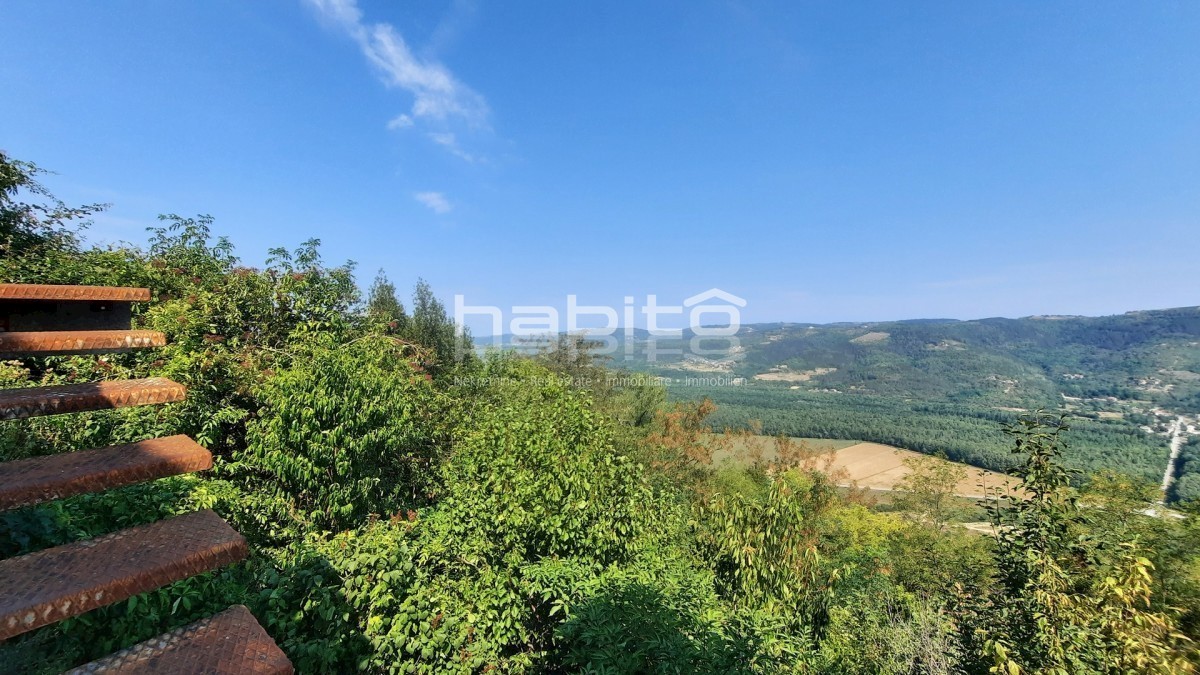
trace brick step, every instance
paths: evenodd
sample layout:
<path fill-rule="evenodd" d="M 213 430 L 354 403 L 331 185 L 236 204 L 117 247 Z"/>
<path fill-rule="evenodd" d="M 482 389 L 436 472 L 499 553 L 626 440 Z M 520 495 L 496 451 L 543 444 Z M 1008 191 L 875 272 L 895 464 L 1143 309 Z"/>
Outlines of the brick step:
<path fill-rule="evenodd" d="M 289 675 L 294 672 L 292 664 L 245 606 L 236 605 L 218 614 L 156 637 L 70 671 L 63 675 L 84 675 L 94 673 L 147 674 L 151 673 L 233 675 Z"/>
<path fill-rule="evenodd" d="M 248 553 L 246 540 L 211 510 L 204 510 L 86 540 L 0 561 L 0 640 L 69 618 L 243 559 Z"/>
<path fill-rule="evenodd" d="M 63 301 L 117 301 L 122 302 L 147 301 L 151 299 L 149 288 L 114 287 L 71 285 L 11 284 L 0 284 L 0 300 Z"/>
<path fill-rule="evenodd" d="M 162 332 L 141 330 L 88 330 L 77 331 L 0 332 L 0 359 L 20 358 L 26 356 L 43 356 L 77 354 L 97 354 L 123 352 L 144 348 L 161 347 L 166 344 L 165 336 Z"/>
<path fill-rule="evenodd" d="M 75 452 L 71 452 L 0 463 L 0 511 L 12 509 L 86 493 L 97 492 L 165 477 L 209 469 L 212 465 L 212 454 L 184 434 L 152 439 L 136 443 Z"/>
<path fill-rule="evenodd" d="M 32 417 L 176 402 L 184 400 L 186 393 L 186 387 L 164 378 L 145 379 L 14 389 L 0 389 L 0 420 L 12 420 Z"/>

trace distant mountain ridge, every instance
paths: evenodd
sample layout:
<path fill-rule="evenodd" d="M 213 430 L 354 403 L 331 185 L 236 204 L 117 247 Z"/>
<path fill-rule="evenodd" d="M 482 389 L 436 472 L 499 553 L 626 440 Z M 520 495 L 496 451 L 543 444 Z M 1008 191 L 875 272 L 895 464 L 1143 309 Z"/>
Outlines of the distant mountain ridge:
<path fill-rule="evenodd" d="M 1086 472 L 1113 469 L 1164 483 L 1169 498 L 1200 495 L 1200 307 L 1185 307 L 1097 317 L 1034 316 L 1017 319 L 993 318 L 964 321 L 898 321 L 827 325 L 805 324 L 762 324 L 744 327 L 737 347 L 719 358 L 644 361 L 636 366 L 672 378 L 675 398 L 711 397 L 719 406 L 713 426 L 740 426 L 757 419 L 765 432 L 826 438 L 867 439 L 926 452 L 944 452 L 953 458 L 987 468 L 1004 469 L 1009 461 L 1009 441 L 999 433 L 1000 423 L 1013 421 L 1021 412 L 1039 409 L 1072 415 L 1069 464 Z M 696 384 L 715 372 L 735 386 Z"/>
<path fill-rule="evenodd" d="M 1183 307 L 1095 317 L 1055 315 L 967 320 L 937 319 L 831 323 L 773 322 L 742 325 L 735 348 L 699 356 L 688 354 L 693 332 L 685 329 L 682 338 L 656 338 L 642 328 L 635 329 L 631 347 L 626 345 L 623 330 L 615 334 L 618 346 L 612 360 L 613 366 L 662 373 L 724 373 L 766 386 L 874 394 L 1027 408 L 1058 406 L 1064 396 L 1076 398 L 1109 397 L 1152 404 L 1191 413 L 1200 412 L 1200 307 Z M 520 346 L 520 338 L 505 334 L 500 343 L 505 347 Z M 723 350 L 721 341 L 705 339 L 705 348 Z M 480 338 L 477 344 L 492 345 L 492 338 Z M 651 355 L 648 345 L 653 341 L 657 352 Z"/>
<path fill-rule="evenodd" d="M 1190 412 L 1200 411 L 1200 307 L 1186 307 L 1098 317 L 1034 316 L 1017 319 L 993 318 L 974 320 L 920 320 L 843 324 L 759 324 L 742 327 L 740 353 L 727 354 L 728 362 L 719 366 L 737 375 L 763 382 L 787 382 L 792 386 L 908 396 L 1026 406 L 1057 405 L 1062 396 L 1143 400 Z M 667 362 L 656 366 L 669 369 L 675 364 Z M 785 377 L 782 372 L 808 374 Z"/>

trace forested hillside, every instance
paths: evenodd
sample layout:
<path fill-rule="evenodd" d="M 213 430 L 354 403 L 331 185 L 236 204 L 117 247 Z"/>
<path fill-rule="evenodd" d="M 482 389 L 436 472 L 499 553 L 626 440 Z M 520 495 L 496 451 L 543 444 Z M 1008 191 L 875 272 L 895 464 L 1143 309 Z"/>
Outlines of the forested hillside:
<path fill-rule="evenodd" d="M 815 379 L 813 386 L 904 396 L 937 396 L 957 401 L 1033 406 L 1057 404 L 1059 395 L 1090 398 L 1111 396 L 1127 400 L 1143 400 L 1184 412 L 1200 412 L 1200 307 L 1135 312 L 1109 317 L 1037 317 L 967 321 L 922 321 L 820 326 L 750 326 L 743 344 L 747 351 L 734 370 L 751 377 L 785 365 L 791 372 L 831 367 L 838 369 Z"/>
<path fill-rule="evenodd" d="M 1200 431 L 1200 307 L 1135 312 L 1107 317 L 1036 317 L 966 321 L 938 319 L 856 324 L 755 324 L 741 327 L 735 348 L 702 359 L 688 354 L 691 332 L 679 340 L 658 340 L 659 356 L 647 360 L 649 335 L 642 332 L 635 337 L 634 361 L 619 359 L 615 363 L 663 376 L 676 400 L 699 400 L 707 396 L 721 405 L 713 424 L 738 428 L 758 422 L 766 433 L 883 442 L 925 452 L 937 452 L 985 468 L 1003 470 L 1012 464 L 995 423 L 1012 422 L 1021 412 L 1042 409 L 1073 413 L 1079 420 L 1075 429 L 1088 439 L 1065 457 L 1070 466 L 1086 471 L 1112 469 L 1159 482 L 1168 471 L 1172 425 L 1182 417 L 1182 433 L 1190 437 Z M 1169 470 L 1177 484 L 1170 497 L 1196 498 L 1196 479 L 1181 480 L 1198 468 L 1192 463 L 1180 463 Z"/>
<path fill-rule="evenodd" d="M 640 328 L 633 333 L 632 360 L 625 359 L 624 334 L 618 331 L 617 364 L 677 375 L 688 373 L 722 373 L 766 383 L 785 384 L 808 390 L 885 395 L 1004 407 L 1052 407 L 1061 404 L 1064 396 L 1085 400 L 1083 411 L 1100 408 L 1108 397 L 1127 402 L 1144 413 L 1154 405 L 1183 413 L 1200 414 L 1200 306 L 1136 312 L 1104 317 L 1029 317 L 1018 319 L 995 318 L 969 321 L 938 319 L 854 324 L 750 324 L 741 326 L 733 350 L 693 357 L 688 346 L 695 334 L 685 330 L 681 339 L 655 338 Z M 703 343 L 705 349 L 721 350 L 727 344 L 712 338 Z M 505 346 L 520 345 L 520 339 L 504 335 Z M 652 341 L 658 348 L 652 359 L 647 345 Z"/>
<path fill-rule="evenodd" d="M 443 306 L 424 283 L 405 304 L 382 275 L 360 293 L 351 266 L 325 263 L 317 241 L 275 250 L 263 268 L 244 265 L 231 242 L 211 236 L 211 219 L 165 216 L 145 246 L 94 248 L 81 241 L 79 221 L 90 211 L 60 204 L 37 185 L 38 168 L 0 156 L 0 281 L 147 286 L 154 296 L 135 316 L 135 325 L 166 333 L 168 346 L 152 352 L 0 361 L 0 388 L 164 375 L 188 386 L 187 402 L 0 423 L 0 462 L 183 432 L 213 451 L 214 469 L 0 514 L 0 557 L 16 556 L 201 508 L 213 508 L 250 540 L 250 559 L 0 643 L 0 671 L 57 673 L 239 602 L 247 606 L 302 673 L 795 673 L 799 674 L 1194 673 L 1200 631 L 1200 528 L 1191 514 L 1180 519 L 1145 516 L 1157 492 L 1114 473 L 1074 476 L 1061 461 L 1084 453 L 1095 431 L 1054 415 L 970 419 L 970 432 L 1006 448 L 1023 493 L 989 502 L 990 535 L 974 534 L 946 522 L 927 506 L 946 496 L 936 472 L 913 484 L 907 509 L 886 511 L 863 493 L 838 489 L 804 448 L 779 437 L 773 459 L 714 464 L 713 453 L 737 437 L 711 431 L 720 402 L 668 403 L 665 390 L 649 379 L 611 378 L 602 364 L 564 338 L 537 355 L 493 354 L 480 358 L 460 344 Z M 843 412 L 844 424 L 873 425 L 864 396 L 863 413 Z M 949 439 L 963 429 L 937 430 Z"/>
<path fill-rule="evenodd" d="M 797 391 L 779 387 L 715 387 L 687 386 L 671 390 L 682 399 L 709 398 L 720 406 L 711 420 L 717 429 L 746 427 L 748 421 L 758 422 L 766 433 L 802 437 L 865 440 L 889 444 L 927 453 L 943 453 L 952 459 L 1001 472 L 1014 466 L 1008 441 L 1000 431 L 1001 424 L 1015 422 L 1021 412 L 910 398 Z M 1074 424 L 1074 435 L 1078 442 L 1063 457 L 1069 465 L 1089 473 L 1103 469 L 1118 470 L 1147 481 L 1161 480 L 1169 455 L 1165 438 L 1146 433 L 1134 425 L 1120 421 L 1101 421 L 1079 417 Z"/>

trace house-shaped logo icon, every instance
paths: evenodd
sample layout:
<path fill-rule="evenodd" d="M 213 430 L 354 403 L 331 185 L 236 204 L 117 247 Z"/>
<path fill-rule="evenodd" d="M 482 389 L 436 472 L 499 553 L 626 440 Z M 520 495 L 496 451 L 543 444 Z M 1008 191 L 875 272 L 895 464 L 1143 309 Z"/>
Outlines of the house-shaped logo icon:
<path fill-rule="evenodd" d="M 717 288 L 712 288 L 705 291 L 685 299 L 682 304 L 686 307 L 691 307 L 707 300 L 712 299 L 718 299 L 726 303 L 734 305 L 738 307 L 745 307 L 747 303 L 745 299 Z"/>
<path fill-rule="evenodd" d="M 683 300 L 684 307 L 690 308 L 689 317 L 689 325 L 694 334 L 699 337 L 727 337 L 736 335 L 740 328 L 740 308 L 745 307 L 747 303 L 745 299 L 717 288 L 712 288 Z M 727 321 L 715 326 L 710 321 L 707 327 L 700 317 L 705 314 L 721 314 L 727 317 Z M 721 304 L 700 304 L 710 300 L 719 300 Z"/>

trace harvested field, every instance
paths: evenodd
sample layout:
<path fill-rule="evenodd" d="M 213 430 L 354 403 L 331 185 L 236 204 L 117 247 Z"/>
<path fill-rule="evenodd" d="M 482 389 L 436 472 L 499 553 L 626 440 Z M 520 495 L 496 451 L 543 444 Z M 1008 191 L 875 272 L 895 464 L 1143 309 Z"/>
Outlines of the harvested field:
<path fill-rule="evenodd" d="M 840 440 L 794 438 L 796 442 L 814 458 L 816 467 L 837 477 L 839 484 L 877 491 L 891 491 L 911 471 L 904 463 L 905 459 L 925 456 L 919 453 L 882 444 Z M 1015 479 L 996 472 L 961 464 L 967 471 L 967 476 L 958 484 L 956 495 L 976 499 L 985 498 L 986 492 L 995 488 L 1016 485 Z M 749 436 L 733 439 L 729 446 L 714 452 L 714 462 L 729 460 L 739 461 L 756 452 L 765 460 L 773 459 L 775 451 L 775 438 L 767 436 Z"/>
<path fill-rule="evenodd" d="M 817 377 L 831 373 L 836 371 L 836 368 L 816 368 L 811 370 L 801 371 L 775 370 L 754 375 L 754 379 L 765 381 L 794 382 L 805 382 L 810 381 L 813 377 Z"/>
<path fill-rule="evenodd" d="M 850 340 L 851 343 L 858 344 L 871 344 L 885 342 L 890 338 L 890 333 L 874 331 L 861 335 Z"/>
<path fill-rule="evenodd" d="M 876 443 L 860 443 L 833 452 L 832 471 L 844 474 L 839 482 L 854 483 L 860 488 L 890 491 L 911 471 L 904 463 L 905 459 L 923 456 L 919 453 Z M 964 465 L 969 474 L 957 486 L 956 495 L 972 498 L 983 498 L 989 490 L 1015 485 L 1015 479 L 998 473 Z"/>
<path fill-rule="evenodd" d="M 761 453 L 762 458 L 769 461 L 775 457 L 775 437 L 755 435 L 735 436 L 724 442 L 719 443 L 713 454 L 714 463 L 720 463 L 727 460 L 740 461 L 755 453 Z M 831 452 L 856 445 L 857 441 L 830 439 L 802 438 L 794 437 L 790 439 L 798 444 L 805 453 L 817 455 Z"/>

